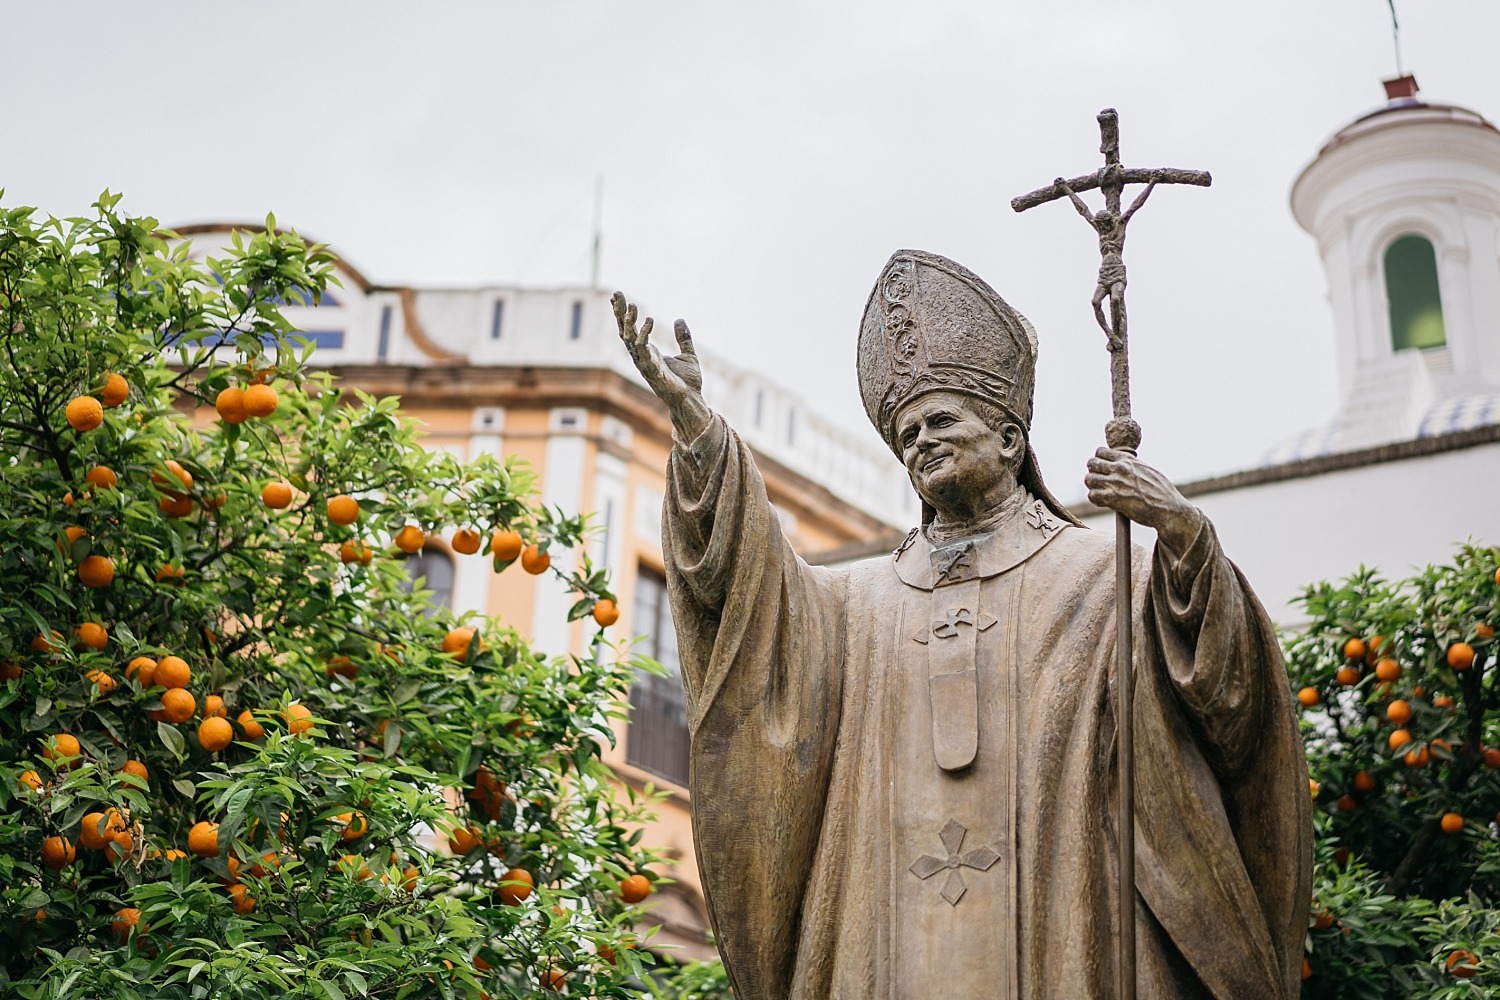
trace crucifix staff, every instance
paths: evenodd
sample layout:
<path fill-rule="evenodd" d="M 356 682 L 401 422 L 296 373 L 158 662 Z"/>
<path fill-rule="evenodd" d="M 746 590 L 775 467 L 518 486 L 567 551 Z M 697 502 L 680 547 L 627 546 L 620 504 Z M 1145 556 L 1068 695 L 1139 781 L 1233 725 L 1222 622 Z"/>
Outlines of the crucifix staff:
<path fill-rule="evenodd" d="M 1013 199 L 1010 206 L 1018 213 L 1065 196 L 1098 234 L 1101 263 L 1091 304 L 1111 355 L 1112 418 L 1105 427 L 1108 447 L 1134 455 L 1142 437 L 1140 427 L 1131 417 L 1125 300 L 1126 276 L 1123 253 L 1127 225 L 1158 184 L 1211 185 L 1209 172 L 1166 168 L 1152 169 L 1124 168 L 1120 161 L 1117 112 L 1110 107 L 1097 115 L 1105 164 L 1096 172 L 1071 179 L 1056 178 L 1052 185 Z M 1116 941 L 1117 998 L 1134 1000 L 1136 993 L 1135 919 L 1134 766 L 1132 723 L 1133 614 L 1131 604 L 1130 520 L 1125 514 L 1116 513 L 1116 601 L 1117 635 L 1115 700 L 1117 756 L 1118 935 Z M 1105 209 L 1092 212 L 1077 193 L 1095 189 L 1104 193 Z M 1147 186 L 1122 213 L 1120 205 L 1123 189 L 1133 183 Z M 1109 318 L 1106 322 L 1102 303 L 1109 302 Z"/>

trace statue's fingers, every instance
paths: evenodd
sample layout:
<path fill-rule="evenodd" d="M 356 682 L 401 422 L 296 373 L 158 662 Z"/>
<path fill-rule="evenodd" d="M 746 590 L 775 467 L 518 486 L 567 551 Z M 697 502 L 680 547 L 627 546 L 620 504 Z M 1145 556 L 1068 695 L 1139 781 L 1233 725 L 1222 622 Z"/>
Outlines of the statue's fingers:
<path fill-rule="evenodd" d="M 674 325 L 674 333 L 680 352 L 685 355 L 695 356 L 696 354 L 689 328 L 684 320 L 678 318 Z"/>
<path fill-rule="evenodd" d="M 621 292 L 617 290 L 611 296 L 610 301 L 613 313 L 622 331 L 623 332 L 626 309 L 626 302 L 625 298 Z"/>
<path fill-rule="evenodd" d="M 639 331 L 639 342 L 643 347 L 648 345 L 650 335 L 653 328 L 653 319 L 650 317 L 646 317 Z"/>

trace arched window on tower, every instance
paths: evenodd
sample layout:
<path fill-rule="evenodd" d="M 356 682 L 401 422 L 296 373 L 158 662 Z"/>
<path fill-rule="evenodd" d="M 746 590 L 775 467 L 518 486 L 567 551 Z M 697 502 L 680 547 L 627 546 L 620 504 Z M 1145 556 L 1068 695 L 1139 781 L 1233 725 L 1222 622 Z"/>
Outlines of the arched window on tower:
<path fill-rule="evenodd" d="M 1445 345 L 1446 339 L 1435 252 L 1432 243 L 1423 236 L 1409 234 L 1396 239 L 1387 249 L 1384 256 L 1384 272 L 1392 340 L 1394 350 L 1438 348 Z"/>

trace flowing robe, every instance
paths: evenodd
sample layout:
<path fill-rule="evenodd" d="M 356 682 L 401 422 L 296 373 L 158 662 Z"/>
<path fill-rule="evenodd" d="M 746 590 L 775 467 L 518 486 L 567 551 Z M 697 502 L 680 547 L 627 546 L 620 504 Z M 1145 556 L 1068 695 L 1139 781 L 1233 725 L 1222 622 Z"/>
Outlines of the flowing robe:
<path fill-rule="evenodd" d="M 840 570 L 806 566 L 785 541 L 748 449 L 718 417 L 697 440 L 672 450 L 664 515 L 667 572 L 689 709 L 695 842 L 711 918 L 738 997 L 744 1000 L 903 1000 L 930 996 L 1086 1000 L 1113 996 L 1116 913 L 1113 678 L 1115 659 L 1114 540 L 1062 522 L 1025 494 L 998 530 L 961 548 L 937 551 L 916 531 L 896 554 Z M 1185 553 L 1137 549 L 1134 568 L 1138 996 L 1269 1000 L 1297 996 L 1311 875 L 1311 825 L 1305 761 L 1276 640 L 1267 616 L 1205 522 Z"/>

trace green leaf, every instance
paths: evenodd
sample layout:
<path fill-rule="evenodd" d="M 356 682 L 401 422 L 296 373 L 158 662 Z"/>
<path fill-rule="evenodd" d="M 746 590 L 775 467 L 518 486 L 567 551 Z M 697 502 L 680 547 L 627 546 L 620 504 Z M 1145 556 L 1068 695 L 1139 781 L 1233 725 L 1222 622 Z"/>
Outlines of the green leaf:
<path fill-rule="evenodd" d="M 160 720 L 157 724 L 157 732 L 158 738 L 163 745 L 170 752 L 180 761 L 186 756 L 186 743 L 184 738 L 175 726 Z"/>

